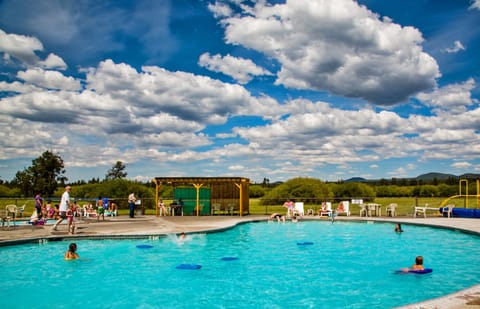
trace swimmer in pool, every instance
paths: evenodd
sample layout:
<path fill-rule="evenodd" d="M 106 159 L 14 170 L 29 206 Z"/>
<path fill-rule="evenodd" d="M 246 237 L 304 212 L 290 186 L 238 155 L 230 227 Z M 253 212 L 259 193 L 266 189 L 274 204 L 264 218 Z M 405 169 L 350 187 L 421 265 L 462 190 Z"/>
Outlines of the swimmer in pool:
<path fill-rule="evenodd" d="M 415 260 L 415 264 L 413 265 L 412 265 L 411 269 L 414 270 L 424 270 L 423 261 L 423 257 L 421 256 L 417 256 Z"/>
<path fill-rule="evenodd" d="M 285 221 L 285 216 L 278 213 L 273 213 L 270 217 L 271 220 L 276 219 L 277 219 L 278 223 L 279 222 L 282 220 L 284 223 Z"/>
<path fill-rule="evenodd" d="M 405 268 L 401 270 L 404 272 L 408 272 L 412 270 L 416 271 L 420 270 L 424 270 L 425 269 L 423 265 L 423 257 L 421 256 L 417 256 L 415 260 L 415 264 L 412 265 L 411 268 Z"/>
<path fill-rule="evenodd" d="M 399 223 L 395 225 L 395 227 L 394 231 L 398 233 L 404 232 L 403 231 L 401 227 L 401 223 L 400 225 Z"/>
<path fill-rule="evenodd" d="M 75 243 L 71 243 L 68 250 L 65 254 L 64 256 L 65 260 L 69 260 L 78 259 L 80 258 L 76 251 L 77 250 L 77 246 Z"/>

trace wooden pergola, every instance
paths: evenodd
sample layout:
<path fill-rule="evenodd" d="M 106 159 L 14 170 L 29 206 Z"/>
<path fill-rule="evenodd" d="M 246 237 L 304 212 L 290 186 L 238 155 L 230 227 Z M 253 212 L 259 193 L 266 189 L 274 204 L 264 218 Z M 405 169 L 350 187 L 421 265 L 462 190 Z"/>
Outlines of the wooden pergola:
<path fill-rule="evenodd" d="M 156 206 L 156 215 L 159 216 L 159 210 L 158 206 L 159 198 L 159 189 L 164 185 L 170 185 L 174 187 L 183 186 L 191 186 L 196 190 L 195 211 L 196 215 L 200 216 L 200 192 L 201 188 L 208 188 L 211 192 L 209 204 L 220 205 L 227 212 L 227 208 L 226 201 L 228 201 L 228 211 L 231 215 L 237 209 L 241 217 L 244 213 L 249 213 L 249 186 L 250 182 L 248 178 L 238 177 L 155 177 L 152 181 L 156 186 L 155 204 Z M 238 209 L 237 206 L 237 200 L 238 202 Z"/>

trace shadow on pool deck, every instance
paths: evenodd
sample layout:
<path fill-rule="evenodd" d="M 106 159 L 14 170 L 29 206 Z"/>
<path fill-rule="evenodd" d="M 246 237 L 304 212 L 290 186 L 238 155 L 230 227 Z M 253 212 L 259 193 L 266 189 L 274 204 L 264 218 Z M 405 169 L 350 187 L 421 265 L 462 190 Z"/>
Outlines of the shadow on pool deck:
<path fill-rule="evenodd" d="M 227 229 L 238 224 L 255 221 L 267 220 L 268 216 L 249 215 L 241 217 L 235 216 L 182 216 L 170 217 L 138 216 L 134 218 L 123 216 L 113 218 L 107 217 L 104 222 L 94 219 L 80 220 L 76 222 L 77 233 L 69 236 L 66 225 L 60 225 L 57 231 L 51 231 L 51 225 L 33 227 L 29 225 L 3 227 L 0 231 L 0 246 L 29 242 L 35 242 L 41 239 L 50 239 L 54 240 L 65 239 L 76 239 L 98 237 L 146 237 L 152 235 L 164 235 L 183 232 L 207 232 Z M 342 216 L 335 220 L 370 221 L 374 221 L 434 226 L 462 231 L 480 235 L 480 219 L 452 218 L 437 217 L 433 218 L 413 218 L 409 217 L 381 218 L 369 218 L 352 216 L 348 217 Z M 439 298 L 402 307 L 400 308 L 468 308 L 473 309 L 480 308 L 480 284 L 468 289 Z M 305 220 L 329 220 L 324 218 L 312 217 L 305 217 Z"/>

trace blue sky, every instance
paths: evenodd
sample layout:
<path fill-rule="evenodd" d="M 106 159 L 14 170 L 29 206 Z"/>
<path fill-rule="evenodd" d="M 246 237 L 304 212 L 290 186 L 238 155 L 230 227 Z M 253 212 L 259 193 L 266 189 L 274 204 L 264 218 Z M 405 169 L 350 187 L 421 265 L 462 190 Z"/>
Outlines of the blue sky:
<path fill-rule="evenodd" d="M 26 1 L 2 0 L 0 4 L 0 178 L 10 180 L 46 150 L 51 150 L 63 157 L 69 181 L 103 178 L 116 161 L 124 161 L 129 178 L 145 181 L 157 176 L 242 176 L 259 183 L 266 177 L 272 182 L 299 177 L 311 177 L 332 181 L 360 176 L 368 179 L 412 177 L 428 172 L 459 173 L 480 173 L 480 56 L 480 0 L 409 0 L 395 1 L 373 0 L 301 0 L 279 1 L 205 0 L 73 1 L 48 0 Z"/>

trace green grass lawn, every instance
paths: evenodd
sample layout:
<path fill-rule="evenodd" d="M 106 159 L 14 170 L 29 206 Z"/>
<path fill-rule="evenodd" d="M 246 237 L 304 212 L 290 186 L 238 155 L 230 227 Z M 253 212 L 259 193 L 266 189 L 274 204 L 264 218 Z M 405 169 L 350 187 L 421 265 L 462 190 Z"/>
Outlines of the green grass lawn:
<path fill-rule="evenodd" d="M 396 197 L 394 198 L 375 198 L 374 202 L 382 205 L 381 209 L 383 217 L 386 214 L 385 209 L 388 204 L 393 203 L 397 203 L 396 214 L 398 216 L 413 216 L 413 210 L 416 205 L 421 206 L 428 204 L 428 207 L 440 207 L 441 203 L 447 198 L 425 198 L 403 197 L 400 198 Z M 281 205 L 271 205 L 267 207 L 260 205 L 260 199 L 250 199 L 250 214 L 260 215 L 271 214 L 276 212 L 281 213 L 286 213 L 286 209 Z M 465 207 L 465 198 L 457 198 L 448 201 L 448 204 L 455 204 L 455 207 Z M 480 206 L 480 205 L 476 205 L 477 202 L 474 196 L 469 198 L 468 208 L 475 208 Z M 352 215 L 359 215 L 360 207 L 357 205 L 350 205 L 350 211 Z M 316 214 L 321 205 L 313 205 L 305 204 L 304 207 L 305 211 L 311 208 Z M 429 212 L 428 216 L 432 216 L 436 215 L 441 216 L 440 213 L 435 214 L 435 212 Z M 337 204 L 332 204 L 332 208 L 336 208 Z"/>

